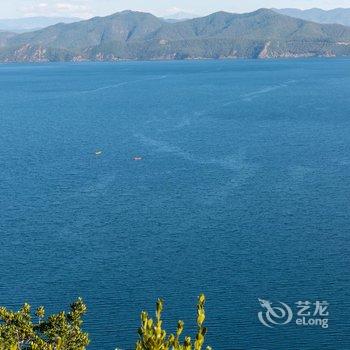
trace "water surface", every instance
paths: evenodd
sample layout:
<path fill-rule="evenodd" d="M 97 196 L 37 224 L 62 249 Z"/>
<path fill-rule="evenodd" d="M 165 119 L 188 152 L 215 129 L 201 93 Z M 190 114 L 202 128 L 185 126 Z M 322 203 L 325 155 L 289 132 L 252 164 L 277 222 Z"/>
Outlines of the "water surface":
<path fill-rule="evenodd" d="M 0 241 L 0 304 L 16 308 L 25 300 L 36 306 L 45 304 L 51 313 L 63 309 L 78 296 L 84 297 L 89 309 L 85 325 L 91 336 L 91 350 L 132 349 L 137 337 L 140 310 L 146 309 L 153 313 L 156 297 L 165 298 L 165 327 L 173 331 L 179 318 L 184 319 L 188 332 L 194 329 L 196 296 L 203 291 L 207 296 L 208 343 L 216 350 L 281 350 L 350 349 L 349 327 L 350 129 L 350 60 L 310 60 L 157 62 L 20 65 L 0 65 Z M 261 310 L 258 297 L 292 304 L 300 300 L 327 300 L 330 304 L 329 328 L 301 327 L 291 324 L 270 329 L 260 324 L 256 314 Z"/>

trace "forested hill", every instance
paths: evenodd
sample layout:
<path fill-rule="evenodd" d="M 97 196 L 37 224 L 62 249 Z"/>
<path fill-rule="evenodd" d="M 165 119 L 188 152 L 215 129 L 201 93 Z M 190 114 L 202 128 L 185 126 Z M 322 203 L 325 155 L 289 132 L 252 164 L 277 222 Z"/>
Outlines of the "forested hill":
<path fill-rule="evenodd" d="M 330 10 L 325 10 L 317 8 L 307 9 L 309 10 L 303 10 L 291 8 L 287 8 L 283 9 L 272 9 L 279 13 L 293 17 L 316 22 L 319 23 L 335 23 L 350 26 L 350 8 L 338 8 Z"/>
<path fill-rule="evenodd" d="M 219 12 L 203 17 L 179 22 L 171 23 L 147 13 L 125 11 L 105 17 L 96 17 L 89 20 L 68 24 L 58 24 L 33 32 L 16 35 L 10 34 L 0 36 L 0 60 L 4 62 L 15 61 L 52 61 L 113 60 L 128 59 L 137 60 L 170 59 L 227 58 L 264 58 L 330 56 L 350 56 L 350 27 L 334 24 L 320 24 L 286 16 L 267 9 L 261 9 L 251 13 L 239 14 Z"/>

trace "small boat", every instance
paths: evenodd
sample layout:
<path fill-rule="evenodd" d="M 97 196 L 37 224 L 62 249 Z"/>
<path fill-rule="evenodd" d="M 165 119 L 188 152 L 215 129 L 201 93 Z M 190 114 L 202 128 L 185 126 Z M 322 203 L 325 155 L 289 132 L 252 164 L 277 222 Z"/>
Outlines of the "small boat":
<path fill-rule="evenodd" d="M 141 161 L 142 159 L 142 157 L 134 157 L 133 160 L 136 161 Z"/>
<path fill-rule="evenodd" d="M 95 150 L 95 155 L 99 156 L 100 155 L 102 154 L 102 151 L 100 150 L 96 151 Z"/>

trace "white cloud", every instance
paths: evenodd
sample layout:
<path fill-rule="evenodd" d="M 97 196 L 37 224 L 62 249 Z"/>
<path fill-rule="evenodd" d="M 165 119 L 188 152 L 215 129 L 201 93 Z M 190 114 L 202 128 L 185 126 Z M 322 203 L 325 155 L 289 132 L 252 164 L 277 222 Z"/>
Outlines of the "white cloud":
<path fill-rule="evenodd" d="M 24 17 L 38 16 L 67 16 L 71 17 L 75 16 L 84 18 L 88 18 L 93 16 L 92 8 L 85 3 L 78 1 L 74 3 L 62 2 L 46 3 L 44 2 L 35 4 L 28 6 L 21 6 L 20 10 Z"/>
<path fill-rule="evenodd" d="M 88 7 L 84 5 L 77 5 L 66 3 L 56 3 L 54 6 L 54 7 L 57 11 L 66 12 L 72 12 L 87 11 L 88 9 Z"/>
<path fill-rule="evenodd" d="M 167 9 L 166 8 L 165 13 L 171 15 L 181 12 L 190 12 L 186 10 L 178 7 L 172 7 Z"/>
<path fill-rule="evenodd" d="M 0 17 L 4 18 L 13 17 L 33 16 L 37 15 L 48 16 L 69 16 L 90 17 L 94 15 L 98 15 L 102 16 L 126 9 L 137 10 L 151 12 L 160 16 L 170 16 L 179 12 L 194 13 L 200 15 L 204 15 L 214 11 L 223 10 L 235 12 L 243 12 L 252 11 L 262 7 L 296 7 L 303 8 L 318 7 L 327 9 L 337 7 L 350 7 L 350 0 L 242 0 L 191 0 L 190 2 L 187 0 L 114 0 L 0 0 Z"/>

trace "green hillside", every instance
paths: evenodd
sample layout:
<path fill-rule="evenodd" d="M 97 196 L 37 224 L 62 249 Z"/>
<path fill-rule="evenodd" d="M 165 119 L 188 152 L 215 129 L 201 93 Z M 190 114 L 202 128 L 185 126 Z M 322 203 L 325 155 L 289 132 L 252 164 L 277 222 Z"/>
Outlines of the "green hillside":
<path fill-rule="evenodd" d="M 325 10 L 317 8 L 307 9 L 309 10 L 304 10 L 289 8 L 283 9 L 272 9 L 279 13 L 293 17 L 315 22 L 320 23 L 335 23 L 350 26 L 350 8 L 338 8 L 330 10 Z"/>
<path fill-rule="evenodd" d="M 170 23 L 147 13 L 125 11 L 106 17 L 98 17 L 88 20 L 70 24 L 58 24 L 38 31 L 7 37 L 0 50 L 0 61 L 61 61 L 139 59 L 184 59 L 207 58 L 261 58 L 327 56 L 350 56 L 350 28 L 334 24 L 320 24 L 289 17 L 264 8 L 254 12 L 245 14 L 235 14 L 220 12 L 204 17 L 180 22 Z"/>

